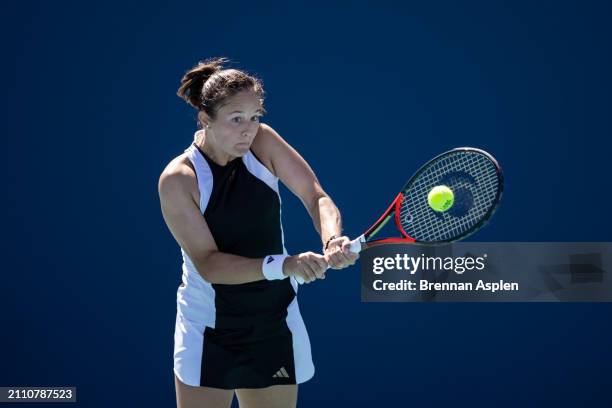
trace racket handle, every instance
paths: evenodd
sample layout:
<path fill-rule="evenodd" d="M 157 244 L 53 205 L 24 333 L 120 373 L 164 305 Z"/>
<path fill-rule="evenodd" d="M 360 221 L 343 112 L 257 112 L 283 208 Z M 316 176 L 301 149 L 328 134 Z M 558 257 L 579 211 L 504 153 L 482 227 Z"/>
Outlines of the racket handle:
<path fill-rule="evenodd" d="M 357 254 L 361 252 L 362 248 L 361 242 L 366 240 L 365 239 L 363 235 L 361 235 L 361 236 L 355 239 L 350 242 L 350 249 L 349 247 L 350 252 L 355 253 Z M 297 284 L 303 284 L 304 282 L 303 278 L 300 276 L 294 276 L 295 280 L 299 283 Z M 326 268 L 329 269 L 329 266 Z"/>
<path fill-rule="evenodd" d="M 356 253 L 357 254 L 361 252 L 362 248 L 362 247 L 361 243 L 364 238 L 364 237 L 362 234 L 361 236 L 355 239 L 350 242 L 350 249 L 349 247 L 350 252 Z"/>

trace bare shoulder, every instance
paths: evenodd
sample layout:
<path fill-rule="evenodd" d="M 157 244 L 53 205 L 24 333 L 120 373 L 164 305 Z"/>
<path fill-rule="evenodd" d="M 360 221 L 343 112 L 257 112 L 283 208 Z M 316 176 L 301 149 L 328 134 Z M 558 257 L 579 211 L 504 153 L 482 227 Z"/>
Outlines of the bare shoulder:
<path fill-rule="evenodd" d="M 258 131 L 253 143 L 253 146 L 257 145 L 258 146 L 268 147 L 283 141 L 282 137 L 269 125 L 265 123 L 261 123 Z"/>
<path fill-rule="evenodd" d="M 259 160 L 274 174 L 278 176 L 278 174 L 274 166 L 274 159 L 275 155 L 279 154 L 279 150 L 288 145 L 278 133 L 270 126 L 264 123 L 260 123 L 259 129 L 251 147 L 251 148 Z"/>
<path fill-rule="evenodd" d="M 158 190 L 162 202 L 169 199 L 174 195 L 178 193 L 187 193 L 193 197 L 194 201 L 198 201 L 199 192 L 197 188 L 197 179 L 195 171 L 192 164 L 185 154 L 181 154 L 168 163 L 168 164 L 162 172 L 159 179 Z"/>

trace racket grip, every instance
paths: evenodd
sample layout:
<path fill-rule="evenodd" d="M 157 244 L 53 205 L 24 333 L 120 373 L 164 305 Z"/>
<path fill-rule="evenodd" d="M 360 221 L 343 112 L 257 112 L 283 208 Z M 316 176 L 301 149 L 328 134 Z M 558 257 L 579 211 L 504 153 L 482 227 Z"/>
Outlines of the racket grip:
<path fill-rule="evenodd" d="M 361 241 L 363 237 L 363 235 L 351 241 L 349 251 L 357 254 L 361 252 L 362 248 Z"/>
<path fill-rule="evenodd" d="M 361 241 L 365 238 L 362 234 L 361 236 L 351 241 L 349 250 L 353 253 L 360 253 L 362 249 Z M 295 280 L 299 283 L 297 284 L 303 284 L 304 282 L 303 278 L 300 276 L 294 276 Z M 326 268 L 329 269 L 329 266 Z"/>

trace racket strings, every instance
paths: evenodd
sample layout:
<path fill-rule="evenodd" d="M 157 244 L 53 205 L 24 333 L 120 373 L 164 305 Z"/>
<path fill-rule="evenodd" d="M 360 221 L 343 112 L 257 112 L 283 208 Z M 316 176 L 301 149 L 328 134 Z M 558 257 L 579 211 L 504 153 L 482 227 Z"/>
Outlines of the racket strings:
<path fill-rule="evenodd" d="M 438 160 L 433 162 L 420 173 L 404 192 L 405 196 L 400 208 L 400 222 L 405 231 L 419 242 L 429 242 L 452 241 L 470 232 L 488 215 L 495 204 L 500 182 L 496 166 L 487 156 L 475 151 L 458 151 L 442 157 Z M 450 210 L 444 213 L 439 213 L 432 210 L 427 203 L 427 195 L 432 188 L 441 184 L 446 184 L 455 194 L 455 204 Z"/>
<path fill-rule="evenodd" d="M 486 196 L 486 186 L 485 189 L 478 194 L 474 194 L 470 197 L 473 201 L 467 213 L 462 216 L 453 216 L 451 212 L 446 214 L 434 213 L 435 221 L 447 221 L 445 217 L 455 222 L 446 222 L 441 225 L 439 223 L 425 223 L 428 228 L 425 232 L 431 236 L 435 240 L 448 240 L 465 233 L 477 223 L 486 215 L 489 207 L 486 202 L 484 204 L 482 198 Z M 444 181 L 455 191 L 460 192 L 464 189 L 471 192 L 472 183 L 465 181 L 454 181 L 452 179 Z M 475 184 L 487 185 L 479 175 L 487 171 L 480 166 L 480 168 L 474 168 L 469 172 L 478 176 L 475 179 Z M 449 170 L 443 167 L 441 171 Z M 438 177 L 438 171 L 434 174 Z M 430 209 L 427 205 L 426 209 Z M 491 199 L 494 199 L 494 194 Z M 462 198 L 458 197 L 459 201 Z"/>
<path fill-rule="evenodd" d="M 449 240 L 464 233 L 476 223 L 486 214 L 487 205 L 482 203 L 482 199 L 486 194 L 486 187 L 482 194 L 474 194 L 469 198 L 473 200 L 467 213 L 462 216 L 450 218 L 451 222 L 445 222 L 441 225 L 440 221 L 445 221 L 453 213 L 444 214 L 434 213 L 425 205 L 418 206 L 418 219 L 424 219 L 421 231 L 425 236 L 429 236 L 433 240 Z M 447 159 L 429 174 L 434 177 L 434 184 L 441 184 L 444 173 L 456 169 L 456 164 Z M 444 180 L 444 183 L 450 186 L 454 191 L 459 192 L 466 191 L 471 192 L 472 182 L 450 177 Z M 469 167 L 464 167 L 460 170 L 470 174 L 481 175 L 487 169 L 478 168 L 474 168 L 474 164 L 479 164 L 472 161 L 467 163 Z M 486 185 L 481 178 L 476 176 L 474 180 L 476 184 Z M 423 218 L 423 213 L 434 216 Z M 430 190 L 425 183 L 421 183 L 425 185 L 425 189 Z M 462 197 L 457 197 L 458 201 L 461 201 Z M 406 208 L 410 205 L 406 202 Z M 421 226 L 416 223 L 416 227 Z"/>

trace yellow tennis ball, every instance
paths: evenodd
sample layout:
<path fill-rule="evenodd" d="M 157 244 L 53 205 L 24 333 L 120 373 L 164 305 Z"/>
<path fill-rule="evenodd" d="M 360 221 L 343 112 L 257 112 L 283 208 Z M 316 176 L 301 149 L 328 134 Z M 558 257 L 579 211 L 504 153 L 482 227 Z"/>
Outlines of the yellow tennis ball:
<path fill-rule="evenodd" d="M 454 195 L 452 190 L 448 186 L 440 185 L 435 187 L 429 192 L 428 197 L 428 204 L 433 210 L 438 212 L 442 212 L 446 211 L 451 208 L 454 202 Z"/>

